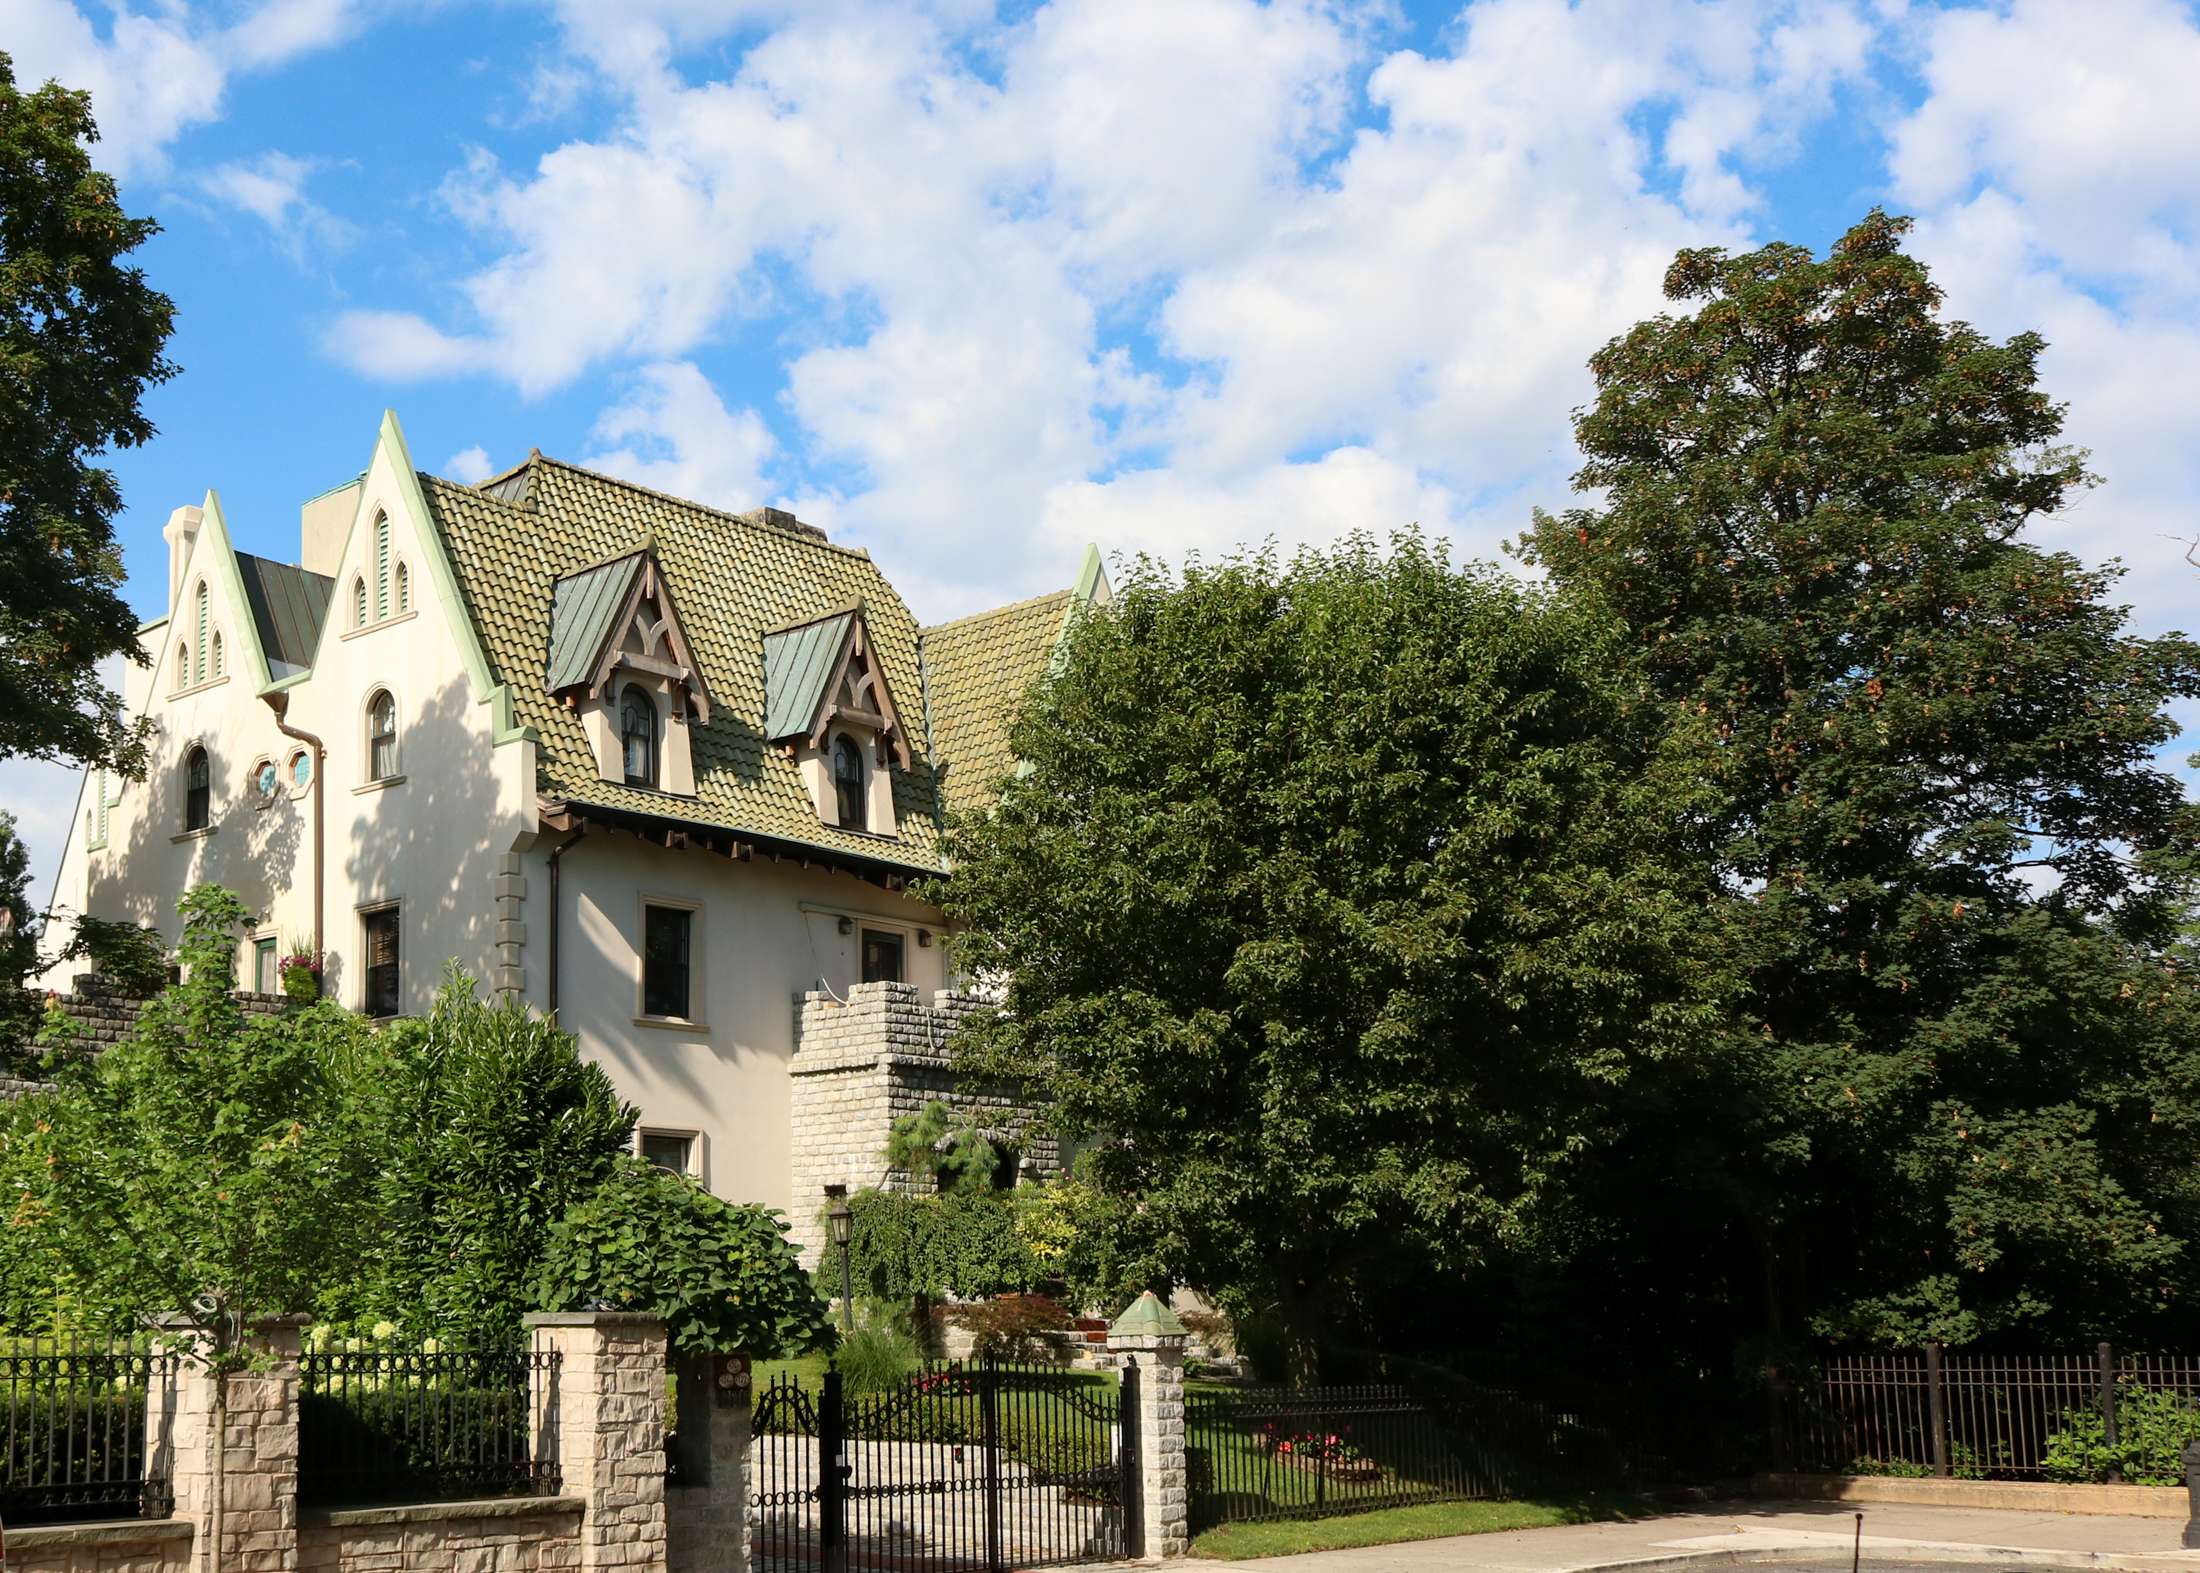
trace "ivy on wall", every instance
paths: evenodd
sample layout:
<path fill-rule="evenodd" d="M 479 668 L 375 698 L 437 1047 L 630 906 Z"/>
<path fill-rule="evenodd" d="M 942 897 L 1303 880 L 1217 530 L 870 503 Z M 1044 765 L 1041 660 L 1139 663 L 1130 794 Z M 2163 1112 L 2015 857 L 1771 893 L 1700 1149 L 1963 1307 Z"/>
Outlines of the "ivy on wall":
<path fill-rule="evenodd" d="M 1018 1226 L 1019 1210 L 1012 1193 L 986 1191 L 919 1196 L 867 1190 L 851 1196 L 850 1266 L 855 1293 L 898 1304 L 918 1295 L 937 1300 L 951 1293 L 965 1299 L 1031 1290 L 1048 1272 Z M 829 1282 L 838 1263 L 828 1261 L 822 1270 Z"/>

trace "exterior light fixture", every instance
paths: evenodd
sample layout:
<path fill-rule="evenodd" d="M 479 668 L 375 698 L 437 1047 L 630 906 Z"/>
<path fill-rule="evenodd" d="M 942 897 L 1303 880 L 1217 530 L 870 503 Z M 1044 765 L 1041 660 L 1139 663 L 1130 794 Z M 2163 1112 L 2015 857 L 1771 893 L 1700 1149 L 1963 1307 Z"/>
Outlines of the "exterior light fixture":
<path fill-rule="evenodd" d="M 917 941 L 920 948 L 929 948 L 933 943 L 933 936 L 930 930 L 920 928 L 917 932 Z"/>
<path fill-rule="evenodd" d="M 840 935 L 845 936 L 849 935 L 853 932 L 854 926 L 853 920 L 846 916 L 842 916 L 838 919 L 837 930 Z"/>
<path fill-rule="evenodd" d="M 833 1241 L 838 1246 L 841 1260 L 842 1314 L 843 1331 L 852 1332 L 852 1294 L 849 1246 L 852 1238 L 853 1214 L 846 1201 L 846 1185 L 829 1185 L 823 1188 L 832 1205 L 827 1215 Z"/>

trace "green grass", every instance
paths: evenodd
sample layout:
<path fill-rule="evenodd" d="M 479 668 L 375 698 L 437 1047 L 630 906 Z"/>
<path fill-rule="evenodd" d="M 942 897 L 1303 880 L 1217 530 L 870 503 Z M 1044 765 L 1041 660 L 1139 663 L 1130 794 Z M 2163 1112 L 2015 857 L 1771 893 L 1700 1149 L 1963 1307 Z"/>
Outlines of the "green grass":
<path fill-rule="evenodd" d="M 1427 1504 L 1309 1520 L 1288 1520 L 1223 1524 L 1200 1533 L 1191 1544 L 1192 1556 L 1222 1560 L 1240 1560 L 1497 1531 L 1639 1517 L 1663 1510 L 1653 1500 L 1630 1493 L 1606 1492 L 1531 1501 L 1485 1501 Z"/>

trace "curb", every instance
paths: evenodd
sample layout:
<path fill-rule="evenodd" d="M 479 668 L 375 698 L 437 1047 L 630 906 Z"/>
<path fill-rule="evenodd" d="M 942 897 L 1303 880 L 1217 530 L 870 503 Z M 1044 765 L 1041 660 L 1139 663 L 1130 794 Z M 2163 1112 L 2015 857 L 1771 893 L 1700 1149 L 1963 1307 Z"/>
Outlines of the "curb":
<path fill-rule="evenodd" d="M 1871 1549 L 1874 1556 L 1864 1559 L 1867 1570 L 1873 1560 L 2055 1569 L 2091 1570 L 2095 1573 L 2158 1573 L 2181 1568 L 2200 1568 L 2200 1552 L 2104 1552 L 1880 1540 Z M 1690 1551 L 1552 1569 L 1548 1573 L 1682 1573 L 1691 1568 L 1824 1564 L 1849 1560 L 1845 1548 L 1832 1545 Z"/>

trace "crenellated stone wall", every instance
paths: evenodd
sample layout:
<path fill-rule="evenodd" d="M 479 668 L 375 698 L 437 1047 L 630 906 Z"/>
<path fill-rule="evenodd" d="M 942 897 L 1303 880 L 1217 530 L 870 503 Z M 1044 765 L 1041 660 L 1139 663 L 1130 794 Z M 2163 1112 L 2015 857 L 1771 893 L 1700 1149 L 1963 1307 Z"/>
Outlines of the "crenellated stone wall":
<path fill-rule="evenodd" d="M 954 1070 L 948 1045 L 964 1018 L 984 1003 L 967 995 L 938 990 L 927 1003 L 916 985 L 884 982 L 854 985 L 845 1003 L 824 991 L 806 992 L 796 1000 L 795 1053 L 791 1061 L 792 1191 L 794 1202 L 789 1231 L 807 1265 L 816 1266 L 823 1248 L 824 1187 L 909 1189 L 911 1176 L 886 1168 L 883 1153 L 894 1123 L 940 1100 L 984 1126 L 1020 1134 L 1032 1119 L 1032 1102 L 1014 1089 L 963 1086 Z M 1021 1144 L 1024 1170 L 1036 1179 L 1059 1172 L 1058 1146 L 1050 1139 L 1033 1139 Z"/>
<path fill-rule="evenodd" d="M 134 1033 L 147 1001 L 121 994 L 107 978 L 97 974 L 78 974 L 70 994 L 50 997 L 77 1023 L 76 1048 L 96 1054 Z M 286 996 L 239 990 L 232 994 L 248 1016 L 277 1016 L 289 1009 L 292 1003 Z M 47 1089 L 51 1083 L 0 1074 L 0 1097 L 15 1098 Z M 12 1055 L 22 1054 L 31 1045 L 0 1043 L 0 1071 L 4 1071 Z"/>

